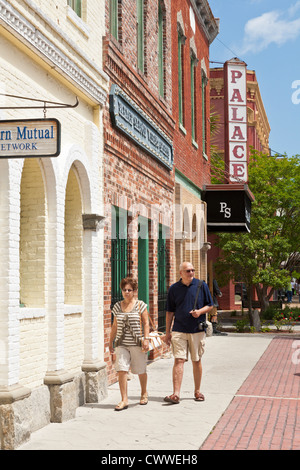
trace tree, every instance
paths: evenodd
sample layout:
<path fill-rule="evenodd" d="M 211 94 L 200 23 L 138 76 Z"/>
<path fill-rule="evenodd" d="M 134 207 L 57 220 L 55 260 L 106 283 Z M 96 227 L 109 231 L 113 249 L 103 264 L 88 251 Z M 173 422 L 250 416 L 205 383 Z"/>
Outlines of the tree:
<path fill-rule="evenodd" d="M 300 155 L 291 158 L 265 155 L 252 150 L 248 169 L 249 173 L 249 187 L 255 198 L 252 204 L 251 225 L 251 233 L 233 234 L 219 233 L 218 244 L 222 251 L 222 259 L 218 260 L 216 268 L 219 275 L 225 274 L 232 279 L 238 279 L 246 284 L 250 308 L 252 290 L 254 285 L 263 312 L 269 305 L 269 301 L 275 289 L 285 288 L 290 280 L 292 267 L 284 262 L 291 258 L 289 254 L 300 251 Z M 252 310 L 250 309 L 250 322 L 252 318 Z"/>

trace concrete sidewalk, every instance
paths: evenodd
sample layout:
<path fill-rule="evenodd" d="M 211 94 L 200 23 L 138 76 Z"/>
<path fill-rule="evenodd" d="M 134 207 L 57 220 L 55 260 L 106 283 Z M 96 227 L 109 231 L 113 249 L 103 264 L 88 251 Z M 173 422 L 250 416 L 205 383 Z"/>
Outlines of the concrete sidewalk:
<path fill-rule="evenodd" d="M 61 424 L 52 424 L 32 434 L 30 441 L 19 448 L 19 450 L 103 450 L 107 451 L 164 450 L 199 450 L 232 401 L 236 394 L 272 341 L 273 336 L 269 334 L 228 334 L 228 336 L 214 336 L 206 339 L 206 349 L 203 359 L 203 375 L 201 391 L 205 396 L 205 402 L 195 402 L 193 398 L 193 379 L 191 362 L 186 363 L 182 388 L 180 405 L 165 404 L 163 397 L 172 392 L 172 375 L 173 357 L 168 357 L 158 360 L 148 365 L 149 403 L 145 406 L 139 405 L 140 391 L 137 375 L 128 383 L 129 391 L 129 408 L 121 412 L 115 412 L 114 407 L 120 400 L 118 383 L 109 387 L 108 397 L 100 403 L 88 405 L 78 408 L 75 419 Z"/>

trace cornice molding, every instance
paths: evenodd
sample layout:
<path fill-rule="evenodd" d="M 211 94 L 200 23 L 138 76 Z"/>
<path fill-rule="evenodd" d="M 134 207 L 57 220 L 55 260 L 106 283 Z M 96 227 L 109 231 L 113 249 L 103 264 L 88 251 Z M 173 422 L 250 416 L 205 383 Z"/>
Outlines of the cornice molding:
<path fill-rule="evenodd" d="M 203 29 L 206 35 L 209 44 L 211 44 L 219 33 L 219 22 L 213 15 L 207 0 L 191 0 L 191 3 Z"/>
<path fill-rule="evenodd" d="M 10 32 L 28 46 L 34 52 L 59 73 L 72 82 L 95 102 L 98 105 L 104 106 L 107 98 L 107 91 L 102 88 L 77 65 L 67 56 L 51 41 L 46 37 L 31 23 L 26 19 L 5 0 L 0 0 L 0 25 Z"/>

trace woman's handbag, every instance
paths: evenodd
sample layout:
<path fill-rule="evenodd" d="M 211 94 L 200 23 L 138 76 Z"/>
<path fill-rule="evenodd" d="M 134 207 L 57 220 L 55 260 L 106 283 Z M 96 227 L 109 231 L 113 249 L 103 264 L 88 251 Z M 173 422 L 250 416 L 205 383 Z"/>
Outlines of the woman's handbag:
<path fill-rule="evenodd" d="M 153 322 L 148 312 L 148 316 L 149 320 L 152 330 L 154 330 L 149 333 L 149 347 L 148 352 L 152 350 L 156 350 L 160 347 L 162 346 L 163 342 L 162 338 L 164 335 L 163 333 L 156 330 L 154 326 Z M 142 335 L 142 327 L 141 318 L 140 303 L 139 305 L 140 317 L 141 337 L 141 342 L 143 346 L 144 338 Z"/>

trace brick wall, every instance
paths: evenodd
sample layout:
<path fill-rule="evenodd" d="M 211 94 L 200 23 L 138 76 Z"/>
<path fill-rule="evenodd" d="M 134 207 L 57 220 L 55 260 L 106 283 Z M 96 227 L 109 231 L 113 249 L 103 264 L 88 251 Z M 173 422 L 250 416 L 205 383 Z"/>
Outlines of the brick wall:
<path fill-rule="evenodd" d="M 110 208 L 112 204 L 128 211 L 128 222 L 131 231 L 130 273 L 138 277 L 138 247 L 137 230 L 138 215 L 142 215 L 149 220 L 150 231 L 149 248 L 149 303 L 148 310 L 157 322 L 157 241 L 152 231 L 153 224 L 157 221 L 172 228 L 173 189 L 174 185 L 174 172 L 167 169 L 151 156 L 113 127 L 108 110 L 104 113 L 104 140 L 105 144 L 104 167 L 104 200 L 108 215 L 105 235 L 104 256 L 104 313 L 105 357 L 108 363 L 109 379 L 112 383 L 117 379 L 109 359 L 108 344 L 111 325 L 111 271 L 110 258 L 111 254 L 110 231 Z M 174 124 L 172 117 L 171 86 L 166 87 L 164 98 L 159 96 L 158 85 L 158 51 L 157 47 L 158 19 L 157 1 L 150 0 L 145 2 L 145 69 L 143 74 L 137 69 L 136 12 L 136 2 L 122 1 L 120 19 L 122 26 L 119 43 L 109 35 L 108 10 L 108 2 L 106 2 L 106 26 L 108 35 L 104 45 L 105 57 L 104 71 L 110 76 L 110 84 L 117 84 L 156 125 L 172 140 Z M 170 1 L 166 1 L 167 19 L 166 28 L 168 35 L 165 44 L 167 61 L 165 72 L 167 83 L 171 82 L 170 43 Z M 169 241 L 171 267 L 170 272 L 171 281 L 174 279 L 173 264 L 173 243 Z M 158 206 L 158 220 L 154 214 L 153 206 Z"/>
<path fill-rule="evenodd" d="M 192 15 L 191 4 L 188 0 L 184 1 L 180 0 L 174 0 L 172 3 L 172 37 L 173 51 L 172 55 L 173 79 L 173 115 L 177 123 L 174 135 L 174 157 L 176 168 L 200 188 L 205 184 L 210 183 L 210 169 L 209 162 L 204 157 L 202 153 L 202 105 L 201 78 L 203 71 L 209 79 L 209 46 L 205 35 L 195 15 Z M 179 25 L 186 38 L 183 48 L 182 73 L 183 77 L 183 122 L 184 130 L 179 126 L 178 83 L 178 39 L 177 26 Z M 196 68 L 195 88 L 196 110 L 196 147 L 192 142 L 191 97 L 191 70 L 190 59 L 191 49 L 198 60 Z M 209 85 L 206 88 L 206 108 L 207 112 L 206 131 L 207 153 L 209 153 L 210 143 L 209 114 L 210 105 L 209 90 Z M 192 27 L 192 18 L 195 22 L 195 31 Z"/>

